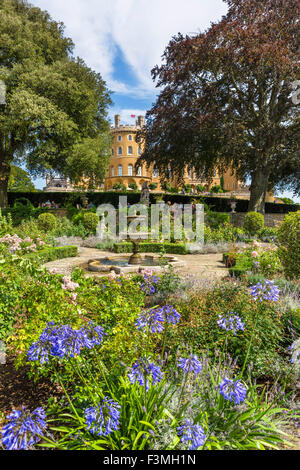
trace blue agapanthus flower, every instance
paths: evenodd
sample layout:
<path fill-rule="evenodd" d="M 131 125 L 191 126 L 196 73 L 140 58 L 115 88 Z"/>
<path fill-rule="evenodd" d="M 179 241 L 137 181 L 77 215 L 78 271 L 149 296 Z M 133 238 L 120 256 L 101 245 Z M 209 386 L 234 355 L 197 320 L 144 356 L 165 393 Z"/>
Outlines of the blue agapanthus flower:
<path fill-rule="evenodd" d="M 164 324 L 163 326 L 164 319 L 162 315 L 161 309 L 157 308 L 150 308 L 152 309 L 143 310 L 139 316 L 136 322 L 136 327 L 140 330 L 148 331 L 148 330 L 152 332 L 152 333 L 161 332 L 164 330 Z"/>
<path fill-rule="evenodd" d="M 177 324 L 180 320 L 181 317 L 177 310 L 172 306 L 170 305 L 166 305 L 162 307 L 161 306 L 162 314 L 163 316 L 165 321 L 170 324 Z"/>
<path fill-rule="evenodd" d="M 10 421 L 3 428 L 1 432 L 2 434 L 2 443 L 7 450 L 27 450 L 39 441 L 42 437 L 45 429 L 47 425 L 45 412 L 42 407 L 38 408 L 32 412 L 30 412 L 24 407 L 20 410 L 15 410 L 6 418 Z"/>
<path fill-rule="evenodd" d="M 90 349 L 102 343 L 104 332 L 102 327 L 94 325 L 92 321 L 89 324 L 77 330 L 74 329 L 67 325 L 56 326 L 52 323 L 49 323 L 38 340 L 32 344 L 28 351 L 27 356 L 30 361 L 38 361 L 42 364 L 49 361 L 49 356 L 62 358 L 71 357 L 75 357 L 81 353 L 82 349 L 86 348 Z"/>
<path fill-rule="evenodd" d="M 88 430 L 93 434 L 100 436 L 106 436 L 119 429 L 120 413 L 120 405 L 108 397 L 104 397 L 103 402 L 96 407 L 90 407 L 85 410 L 86 425 Z"/>
<path fill-rule="evenodd" d="M 162 373 L 160 367 L 156 365 L 147 358 L 145 359 L 140 359 L 135 362 L 128 373 L 128 377 L 131 383 L 132 384 L 137 383 L 141 386 L 145 386 L 146 390 L 149 390 L 150 381 L 154 385 L 162 380 Z"/>
<path fill-rule="evenodd" d="M 233 331 L 234 336 L 236 332 L 237 331 L 242 331 L 246 328 L 240 317 L 233 312 L 229 313 L 224 315 L 219 315 L 217 323 L 221 328 L 227 331 Z"/>
<path fill-rule="evenodd" d="M 243 402 L 244 401 L 246 397 L 247 391 L 246 387 L 241 382 L 237 380 L 233 380 L 228 378 L 224 378 L 221 383 L 219 387 L 220 394 L 224 396 L 225 399 L 234 402 L 235 404 L 239 404 Z"/>
<path fill-rule="evenodd" d="M 59 338 L 59 329 L 55 326 L 53 322 L 50 322 L 43 331 L 38 340 L 31 345 L 29 349 L 27 354 L 28 360 L 33 361 L 38 361 L 42 364 L 49 361 L 49 356 L 54 355 L 54 351 L 57 350 Z"/>
<path fill-rule="evenodd" d="M 196 355 L 191 354 L 188 358 L 179 358 L 177 365 L 182 369 L 186 374 L 190 372 L 194 373 L 194 375 L 198 375 L 201 371 L 203 366 L 199 360 L 198 356 Z"/>
<path fill-rule="evenodd" d="M 144 274 L 144 283 L 143 281 L 140 285 L 140 289 L 147 295 L 151 295 L 155 294 L 156 290 L 156 286 L 158 283 L 160 279 L 160 278 L 152 274 Z"/>
<path fill-rule="evenodd" d="M 88 324 L 81 328 L 81 331 L 83 335 L 84 339 L 84 346 L 89 349 L 93 349 L 92 348 L 101 344 L 103 340 L 103 336 L 105 335 L 104 330 L 101 326 L 94 325 L 92 321 L 91 320 Z"/>
<path fill-rule="evenodd" d="M 265 279 L 264 283 L 260 282 L 250 288 L 251 292 L 251 296 L 255 299 L 254 300 L 262 302 L 263 300 L 275 302 L 279 300 L 279 294 L 280 290 L 279 289 L 274 283 L 274 281 L 266 280 Z"/>
<path fill-rule="evenodd" d="M 173 306 L 166 305 L 162 307 L 152 308 L 142 311 L 137 320 L 136 324 L 137 328 L 146 331 L 149 329 L 152 333 L 164 331 L 165 323 L 175 324 L 180 321 L 180 315 L 177 311 Z"/>
<path fill-rule="evenodd" d="M 178 427 L 177 428 L 178 435 L 181 437 L 180 441 L 189 446 L 189 450 L 196 450 L 204 445 L 206 437 L 203 429 L 199 424 L 194 424 L 193 420 L 189 419 L 185 419 L 184 424 Z"/>

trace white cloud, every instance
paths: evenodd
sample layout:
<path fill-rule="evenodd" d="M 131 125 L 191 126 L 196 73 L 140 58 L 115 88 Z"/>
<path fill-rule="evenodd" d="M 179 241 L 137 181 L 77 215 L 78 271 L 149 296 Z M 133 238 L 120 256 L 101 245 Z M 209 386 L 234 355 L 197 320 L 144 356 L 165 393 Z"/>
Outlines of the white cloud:
<path fill-rule="evenodd" d="M 184 33 L 196 33 L 209 27 L 211 21 L 217 21 L 226 11 L 226 5 L 220 0 L 113 0 L 109 2 L 104 0 L 31 0 L 32 4 L 48 11 L 55 20 L 64 22 L 66 26 L 66 34 L 72 38 L 76 46 L 75 53 L 84 59 L 88 65 L 101 74 L 111 90 L 141 98 L 144 95 L 155 95 L 155 89 L 150 72 L 155 65 L 161 63 L 161 56 L 170 39 L 179 32 Z M 113 77 L 113 64 L 116 51 L 116 45 L 120 48 L 127 62 L 131 67 L 138 80 L 138 87 L 131 88 L 119 77 L 116 81 Z"/>

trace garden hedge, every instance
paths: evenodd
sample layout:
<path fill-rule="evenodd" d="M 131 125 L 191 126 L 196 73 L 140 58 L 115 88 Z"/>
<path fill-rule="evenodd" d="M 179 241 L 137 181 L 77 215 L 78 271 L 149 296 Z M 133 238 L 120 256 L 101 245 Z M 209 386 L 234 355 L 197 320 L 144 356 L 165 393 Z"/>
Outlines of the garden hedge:
<path fill-rule="evenodd" d="M 119 196 L 127 196 L 127 200 L 129 204 L 135 204 L 140 202 L 140 192 L 118 192 L 114 191 L 104 192 L 90 192 L 84 193 L 74 192 L 70 193 L 64 192 L 44 192 L 28 192 L 24 193 L 18 192 L 8 192 L 8 202 L 11 207 L 15 200 L 24 197 L 30 201 L 36 207 L 40 204 L 49 200 L 58 204 L 61 208 L 71 204 L 76 206 L 76 204 L 82 204 L 83 197 L 96 206 L 109 203 L 118 208 Z M 154 204 L 157 198 L 162 198 L 165 202 L 169 201 L 173 204 L 178 203 L 188 204 L 197 199 L 201 203 L 206 203 L 214 212 L 231 212 L 230 198 L 213 197 L 209 196 L 206 197 L 194 195 L 171 194 L 159 193 L 150 193 L 150 202 Z M 284 213 L 299 211 L 299 205 L 265 203 L 265 213 Z M 247 212 L 249 201 L 247 200 L 237 199 L 236 212 Z"/>
<path fill-rule="evenodd" d="M 78 246 L 64 246 L 62 247 L 47 247 L 37 252 L 31 253 L 24 256 L 25 258 L 33 261 L 37 261 L 42 264 L 52 261 L 65 258 L 74 257 L 78 255 Z"/>
<path fill-rule="evenodd" d="M 141 253 L 158 253 L 163 250 L 169 254 L 187 254 L 187 250 L 185 245 L 181 244 L 169 243 L 140 243 L 137 250 Z M 124 242 L 122 243 L 115 243 L 113 246 L 113 251 L 117 253 L 131 253 L 133 250 L 133 246 L 131 242 Z"/>

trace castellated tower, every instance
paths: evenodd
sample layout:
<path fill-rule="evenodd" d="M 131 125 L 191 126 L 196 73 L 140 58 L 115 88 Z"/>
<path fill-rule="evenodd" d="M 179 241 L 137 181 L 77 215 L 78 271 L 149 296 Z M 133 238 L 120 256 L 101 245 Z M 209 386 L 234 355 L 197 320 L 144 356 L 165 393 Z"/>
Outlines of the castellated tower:
<path fill-rule="evenodd" d="M 114 122 L 114 126 L 111 127 L 112 142 L 111 151 L 111 156 L 108 170 L 104 185 L 105 190 L 110 190 L 119 185 L 140 189 L 146 181 L 149 183 L 153 182 L 153 176 L 152 171 L 148 170 L 144 164 L 136 170 L 135 169 L 136 162 L 142 152 L 142 147 L 135 140 L 138 130 L 144 126 L 145 122 L 143 115 L 138 117 L 135 125 L 125 125 L 121 124 L 120 115 L 115 115 Z"/>

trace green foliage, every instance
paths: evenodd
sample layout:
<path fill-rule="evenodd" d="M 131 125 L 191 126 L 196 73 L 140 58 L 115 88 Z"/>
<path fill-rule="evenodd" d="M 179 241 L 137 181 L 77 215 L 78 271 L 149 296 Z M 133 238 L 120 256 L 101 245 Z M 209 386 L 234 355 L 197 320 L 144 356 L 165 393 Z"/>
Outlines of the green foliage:
<path fill-rule="evenodd" d="M 83 219 L 82 222 L 85 229 L 89 231 L 89 233 L 95 233 L 99 222 L 99 218 L 96 214 L 92 212 L 88 212 L 83 215 Z"/>
<path fill-rule="evenodd" d="M 9 191 L 20 192 L 26 192 L 35 191 L 35 187 L 28 173 L 24 170 L 14 165 L 11 165 L 11 170 L 9 179 L 8 184 L 8 189 Z"/>
<path fill-rule="evenodd" d="M 105 84 L 100 75 L 87 67 L 83 60 L 72 56 L 73 44 L 71 39 L 65 37 L 63 24 L 52 20 L 49 14 L 20 0 L 2 0 L 0 14 L 0 37 L 5 38 L 5 52 L 0 59 L 0 79 L 5 81 L 7 89 L 6 106 L 1 108 L 0 119 L 0 135 L 5 136 L 5 144 L 1 148 L 1 180 L 4 184 L 9 179 L 11 161 L 16 154 L 20 157 L 19 163 L 26 163 L 33 173 L 42 173 L 45 166 L 68 176 L 76 183 L 80 178 L 85 177 L 92 186 L 101 181 L 105 173 L 109 155 L 110 139 L 106 111 L 111 101 Z M 6 204 L 6 194 L 0 204 Z"/>
<path fill-rule="evenodd" d="M 236 259 L 236 264 L 229 269 L 231 275 L 233 275 L 236 277 L 240 277 L 248 272 L 257 273 L 268 278 L 272 278 L 282 272 L 282 267 L 278 253 L 278 251 L 275 247 L 271 247 L 264 249 L 256 249 L 252 245 L 252 247 L 241 252 L 237 254 Z"/>
<path fill-rule="evenodd" d="M 187 252 L 186 248 L 184 244 L 174 243 L 170 243 L 166 242 L 162 244 L 163 243 L 145 243 L 143 242 L 138 245 L 138 251 L 141 253 L 160 253 L 163 247 L 166 253 L 173 254 L 186 254 Z M 131 242 L 124 242 L 122 243 L 115 243 L 113 246 L 113 251 L 117 253 L 131 253 L 133 249 L 133 246 Z"/>
<path fill-rule="evenodd" d="M 137 191 L 138 188 L 136 183 L 135 182 L 131 182 L 133 183 L 130 183 L 128 187 L 134 191 Z"/>
<path fill-rule="evenodd" d="M 264 228 L 264 216 L 261 214 L 257 212 L 248 212 L 245 217 L 243 225 L 244 230 L 251 235 L 254 235 Z"/>
<path fill-rule="evenodd" d="M 207 211 L 205 214 L 205 222 L 213 229 L 219 228 L 220 225 L 224 225 L 224 224 L 228 225 L 230 222 L 230 214 L 226 213 Z"/>
<path fill-rule="evenodd" d="M 286 276 L 292 279 L 296 279 L 300 277 L 300 211 L 286 215 L 283 222 L 280 227 L 278 231 L 279 253 L 280 258 L 285 270 Z"/>
<path fill-rule="evenodd" d="M 253 300 L 247 287 L 232 282 L 218 285 L 209 291 L 192 293 L 187 301 L 179 304 L 182 315 L 182 323 L 172 341 L 174 346 L 182 342 L 194 349 L 212 352 L 216 349 L 223 350 L 225 344 L 232 357 L 238 358 L 238 364 L 242 366 L 246 357 L 248 347 L 250 343 L 254 326 L 255 334 L 247 362 L 252 364 L 253 369 L 252 373 L 257 377 L 267 375 L 273 376 L 275 372 L 272 367 L 272 361 L 283 362 L 278 353 L 285 339 L 284 325 L 281 323 L 279 309 L 276 304 L 267 302 L 258 303 Z M 218 315 L 234 312 L 241 317 L 245 325 L 245 330 L 234 334 L 226 332 L 217 325 Z"/>
<path fill-rule="evenodd" d="M 6 216 L 2 215 L 2 212 L 0 208 L 0 236 L 7 234 L 11 232 L 13 228 L 12 227 L 12 219 L 10 214 L 9 214 Z"/>
<path fill-rule="evenodd" d="M 46 232 L 55 229 L 55 228 L 57 224 L 57 220 L 55 216 L 53 214 L 49 213 L 43 213 L 38 216 L 38 222 L 40 229 L 44 230 Z"/>
<path fill-rule="evenodd" d="M 26 255 L 26 258 L 34 262 L 39 262 L 37 263 L 41 264 L 49 262 L 70 257 L 74 257 L 78 255 L 78 247 L 74 246 L 64 246 L 62 247 L 46 247 L 42 249 L 37 252 Z"/>
<path fill-rule="evenodd" d="M 157 184 L 155 183 L 150 183 L 149 185 L 149 189 L 152 190 L 158 189 L 157 188 Z"/>

